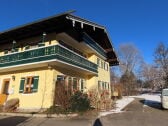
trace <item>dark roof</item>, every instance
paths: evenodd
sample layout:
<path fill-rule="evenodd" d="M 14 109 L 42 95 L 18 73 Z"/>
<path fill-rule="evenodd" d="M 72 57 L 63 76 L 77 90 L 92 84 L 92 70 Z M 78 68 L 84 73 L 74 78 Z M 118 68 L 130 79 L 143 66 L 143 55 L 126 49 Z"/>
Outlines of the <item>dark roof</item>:
<path fill-rule="evenodd" d="M 69 30 L 75 29 L 77 34 L 80 34 L 78 35 L 73 34 L 76 39 L 81 39 L 80 33 L 83 34 L 81 33 L 85 32 L 90 36 L 103 48 L 107 51 L 107 55 L 108 61 L 110 64 L 111 65 L 118 65 L 119 63 L 115 52 L 112 46 L 112 44 L 108 36 L 108 34 L 105 27 L 95 23 L 79 17 L 72 15 L 72 12 L 74 11 L 70 11 L 50 17 L 30 23 L 2 32 L 0 32 L 0 43 L 12 42 L 14 40 L 19 40 L 30 37 L 40 35 L 44 32 L 51 33 L 49 32 L 53 32 L 53 31 L 58 33 L 65 30 L 65 28 L 67 32 L 72 35 L 72 31 Z M 72 25 L 73 22 L 71 21 L 76 21 L 75 28 Z M 84 25 L 84 27 L 82 30 L 81 25 L 85 24 Z M 94 33 L 93 31 L 94 29 Z"/>

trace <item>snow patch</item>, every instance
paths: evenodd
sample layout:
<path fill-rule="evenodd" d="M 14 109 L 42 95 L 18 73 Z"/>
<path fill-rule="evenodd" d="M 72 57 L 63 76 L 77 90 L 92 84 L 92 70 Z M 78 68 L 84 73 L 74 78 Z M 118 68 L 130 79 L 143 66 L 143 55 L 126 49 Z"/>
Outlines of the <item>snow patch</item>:
<path fill-rule="evenodd" d="M 141 98 L 145 99 L 144 103 L 144 107 L 148 106 L 152 106 L 154 104 L 159 104 L 161 101 L 160 95 L 158 94 L 142 94 L 144 95 L 134 96 L 130 96 L 136 98 Z"/>
<path fill-rule="evenodd" d="M 107 111 L 101 112 L 99 113 L 99 117 L 109 115 L 107 114 L 119 113 L 123 112 L 122 109 L 124 108 L 130 103 L 135 99 L 133 98 L 141 98 L 145 99 L 144 106 L 148 106 L 152 104 L 155 104 L 160 103 L 161 99 L 160 98 L 160 94 L 142 94 L 144 95 L 134 96 L 128 96 L 124 97 L 121 99 L 116 101 L 116 105 L 114 109 Z"/>
<path fill-rule="evenodd" d="M 132 96 L 130 97 L 137 98 L 142 98 L 146 100 L 151 101 L 160 102 L 161 100 L 160 95 L 148 94 L 145 94 L 137 96 Z"/>
<path fill-rule="evenodd" d="M 109 114 L 117 113 L 121 113 L 122 111 L 121 110 L 126 107 L 129 103 L 130 103 L 135 99 L 132 97 L 124 97 L 121 99 L 116 101 L 114 109 L 108 111 L 100 112 L 99 114 L 99 118 L 101 116 L 105 116 Z"/>

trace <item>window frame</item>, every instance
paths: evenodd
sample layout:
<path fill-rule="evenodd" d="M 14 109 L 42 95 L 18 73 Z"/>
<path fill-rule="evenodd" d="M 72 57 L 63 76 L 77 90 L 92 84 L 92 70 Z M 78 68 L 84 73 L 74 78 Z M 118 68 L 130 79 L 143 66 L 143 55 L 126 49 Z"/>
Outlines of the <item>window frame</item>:
<path fill-rule="evenodd" d="M 27 76 L 25 77 L 21 77 L 20 82 L 19 93 L 28 94 L 34 93 L 38 91 L 39 80 L 39 76 Z"/>
<path fill-rule="evenodd" d="M 29 76 L 25 77 L 24 89 L 24 93 L 32 93 L 33 91 L 33 89 L 31 88 L 33 88 L 34 76 Z M 27 89 L 28 89 L 28 90 L 27 91 Z"/>

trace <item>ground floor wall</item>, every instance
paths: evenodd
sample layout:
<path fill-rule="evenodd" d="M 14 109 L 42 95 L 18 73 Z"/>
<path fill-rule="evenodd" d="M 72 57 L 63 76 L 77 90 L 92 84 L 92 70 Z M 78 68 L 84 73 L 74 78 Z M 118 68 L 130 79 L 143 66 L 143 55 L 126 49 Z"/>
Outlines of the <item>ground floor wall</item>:
<path fill-rule="evenodd" d="M 56 68 L 54 74 L 55 77 L 59 78 L 61 75 L 65 84 L 70 85 L 69 78 L 75 78 L 80 81 L 78 83 L 77 89 L 83 91 L 85 93 L 87 93 L 92 102 L 92 106 L 98 108 L 103 109 L 110 108 L 111 106 L 111 95 L 110 78 L 110 74 L 105 71 L 98 70 L 101 71 L 97 74 L 99 75 L 87 75 L 83 73 L 76 72 L 73 70 L 64 69 Z M 81 85 L 80 80 L 84 80 L 84 86 L 83 84 L 84 89 L 81 89 Z M 73 84 L 75 84 L 75 82 L 71 84 L 72 88 L 70 87 L 72 90 L 73 92 Z"/>
<path fill-rule="evenodd" d="M 68 84 L 70 79 L 75 82 L 71 82 L 72 90 L 73 92 L 75 88 L 75 83 L 77 84 L 76 89 L 82 90 L 84 93 L 88 93 L 90 96 L 90 91 L 95 91 L 96 93 L 92 92 L 98 99 L 100 101 L 102 97 L 102 91 L 107 90 L 110 94 L 110 87 L 106 86 L 110 83 L 109 76 L 107 73 L 100 72 L 98 75 L 93 74 L 89 74 L 83 73 L 78 70 L 69 69 L 62 67 L 44 67 L 42 68 L 25 70 L 19 71 L 11 72 L 0 74 L 0 94 L 6 94 L 7 98 L 6 100 L 17 98 L 19 99 L 19 108 L 22 109 L 35 109 L 48 108 L 54 104 L 55 98 L 55 92 L 57 92 L 56 88 L 56 84 L 59 78 L 59 77 L 63 77 L 64 81 Z M 107 84 L 107 85 L 100 88 L 99 81 L 104 82 Z M 8 82 L 10 86 L 5 86 Z"/>
<path fill-rule="evenodd" d="M 18 71 L 16 72 L 6 73 L 2 75 L 0 75 L 0 94 L 6 94 L 7 96 L 7 100 L 15 98 L 18 98 L 19 100 L 19 108 L 22 109 L 33 109 L 46 108 L 50 107 L 53 103 L 53 91 L 55 86 L 54 85 L 55 83 L 53 79 L 54 78 L 52 70 L 44 68 L 40 68 L 42 69 L 37 69 Z M 4 89 L 5 84 L 4 81 L 4 80 L 9 80 L 9 86 Z M 21 87 L 21 85 L 23 82 L 23 87 Z M 36 81 L 36 86 L 35 84 Z"/>

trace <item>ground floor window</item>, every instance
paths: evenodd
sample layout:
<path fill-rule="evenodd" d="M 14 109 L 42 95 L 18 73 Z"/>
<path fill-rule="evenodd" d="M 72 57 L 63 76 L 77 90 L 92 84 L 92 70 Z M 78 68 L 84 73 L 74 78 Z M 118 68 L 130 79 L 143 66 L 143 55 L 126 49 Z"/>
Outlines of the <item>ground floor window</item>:
<path fill-rule="evenodd" d="M 78 79 L 74 77 L 75 78 L 72 78 L 73 85 L 73 89 L 74 91 L 79 90 L 78 87 L 79 87 L 79 83 Z"/>
<path fill-rule="evenodd" d="M 108 82 L 100 81 L 98 81 L 98 90 L 110 90 L 110 86 Z"/>
<path fill-rule="evenodd" d="M 83 79 L 81 79 L 80 88 L 83 93 L 84 91 L 85 80 Z"/>
<path fill-rule="evenodd" d="M 26 77 L 22 77 L 20 81 L 20 86 L 19 93 L 30 93 L 37 92 L 38 88 L 38 86 L 39 76 L 28 76 Z"/>
<path fill-rule="evenodd" d="M 67 92 L 71 94 L 74 93 L 74 92 L 79 90 L 83 92 L 84 91 L 85 83 L 85 79 L 76 77 L 62 75 L 58 75 L 57 78 L 57 83 L 60 83 L 61 82 L 64 86 Z M 60 79 L 61 78 L 63 79 Z"/>

